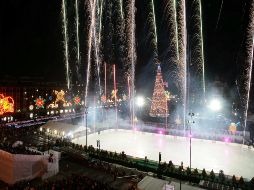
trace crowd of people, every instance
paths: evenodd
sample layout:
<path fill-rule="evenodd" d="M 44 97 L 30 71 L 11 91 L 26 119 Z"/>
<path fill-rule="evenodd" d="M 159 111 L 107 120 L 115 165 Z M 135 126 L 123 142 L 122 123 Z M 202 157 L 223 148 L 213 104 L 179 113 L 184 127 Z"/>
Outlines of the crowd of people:
<path fill-rule="evenodd" d="M 33 184 L 29 182 L 23 182 L 15 184 L 14 186 L 11 186 L 7 189 L 12 190 L 22 189 L 27 190 L 75 190 L 115 190 L 107 184 L 92 179 L 86 176 L 78 175 L 73 175 L 69 177 L 59 180 L 52 180 L 50 181 L 46 180 L 44 181 L 40 184 Z"/>
<path fill-rule="evenodd" d="M 42 154 L 36 151 L 30 150 L 23 145 L 21 144 L 19 144 L 15 147 L 14 147 L 10 144 L 3 142 L 1 143 L 0 144 L 0 149 L 10 153 L 13 154 L 18 154 L 33 155 L 40 155 Z"/>
<path fill-rule="evenodd" d="M 4 127 L 2 126 L 0 130 L 0 149 L 10 153 L 13 154 L 17 154 L 36 155 L 40 155 L 40 153 L 29 149 L 28 150 L 27 146 L 31 146 L 32 141 L 34 132 L 35 132 L 35 128 L 22 128 L 8 127 Z M 29 139 L 29 143 L 28 141 Z"/>

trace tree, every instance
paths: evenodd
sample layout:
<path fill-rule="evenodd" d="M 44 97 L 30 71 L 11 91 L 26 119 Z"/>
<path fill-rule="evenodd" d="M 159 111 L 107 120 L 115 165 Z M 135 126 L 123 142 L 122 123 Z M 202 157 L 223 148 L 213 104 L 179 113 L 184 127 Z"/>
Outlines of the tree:
<path fill-rule="evenodd" d="M 167 103 L 168 99 L 164 86 L 163 78 L 162 76 L 161 69 L 160 65 L 158 65 L 157 72 L 154 89 L 153 94 L 151 107 L 149 115 L 152 117 L 168 117 L 168 107 Z"/>

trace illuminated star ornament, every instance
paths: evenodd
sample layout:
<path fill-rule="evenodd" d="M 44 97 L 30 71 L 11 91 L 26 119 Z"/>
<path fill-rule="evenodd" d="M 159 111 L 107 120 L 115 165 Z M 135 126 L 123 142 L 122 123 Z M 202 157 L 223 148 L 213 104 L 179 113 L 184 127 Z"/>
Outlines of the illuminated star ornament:
<path fill-rule="evenodd" d="M 66 101 L 64 95 L 65 97 L 65 93 L 62 89 L 61 91 L 55 91 L 56 98 L 55 103 L 61 102 L 65 103 Z"/>
<path fill-rule="evenodd" d="M 34 100 L 36 107 L 36 109 L 43 108 L 44 108 L 44 105 L 45 103 L 47 101 L 40 96 L 35 100 Z"/>
<path fill-rule="evenodd" d="M 73 99 L 73 100 L 76 106 L 77 105 L 81 105 L 81 100 L 79 96 L 75 96 Z"/>
<path fill-rule="evenodd" d="M 117 97 L 118 89 L 114 90 L 112 90 L 111 95 L 111 99 L 116 99 Z"/>
<path fill-rule="evenodd" d="M 13 113 L 14 111 L 14 102 L 13 98 L 9 96 L 5 97 L 4 96 L 3 94 L 0 94 L 0 115 L 3 115 L 5 113 Z"/>

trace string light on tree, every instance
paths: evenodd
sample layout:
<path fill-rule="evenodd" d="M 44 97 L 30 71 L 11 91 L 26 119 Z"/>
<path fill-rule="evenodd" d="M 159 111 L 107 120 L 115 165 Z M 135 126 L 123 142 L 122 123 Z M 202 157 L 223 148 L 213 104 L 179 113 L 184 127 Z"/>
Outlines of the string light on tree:
<path fill-rule="evenodd" d="M 164 88 L 165 83 L 164 83 L 161 71 L 161 68 L 159 64 L 158 65 L 155 84 L 153 94 L 151 107 L 149 116 L 150 115 L 152 117 L 168 117 L 168 108 L 167 101 L 172 97 L 168 91 L 165 91 L 165 86 Z"/>

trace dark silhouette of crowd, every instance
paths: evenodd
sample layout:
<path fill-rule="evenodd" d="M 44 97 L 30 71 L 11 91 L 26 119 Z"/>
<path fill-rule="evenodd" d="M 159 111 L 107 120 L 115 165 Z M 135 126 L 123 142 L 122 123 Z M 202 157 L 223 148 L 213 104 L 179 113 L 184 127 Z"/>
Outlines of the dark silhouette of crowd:
<path fill-rule="evenodd" d="M 115 190 L 108 185 L 108 184 L 100 182 L 96 180 L 94 180 L 86 176 L 78 175 L 73 175 L 65 179 L 48 181 L 48 180 L 43 181 L 43 183 L 34 185 L 28 182 L 23 182 L 15 184 L 15 185 L 8 188 L 10 190 L 19 190 L 23 189 L 30 190 Z"/>
<path fill-rule="evenodd" d="M 16 147 L 11 147 L 13 146 L 7 143 L 0 143 L 0 149 L 10 153 L 13 154 L 18 154 L 33 155 L 41 155 L 41 153 L 34 151 L 30 150 L 23 145 L 19 145 Z"/>
<path fill-rule="evenodd" d="M 29 150 L 27 147 L 32 145 L 26 141 L 26 139 L 28 140 L 30 139 L 31 140 L 36 128 L 33 127 L 29 128 L 24 128 L 6 127 L 2 126 L 0 129 L 0 149 L 13 154 L 17 154 L 36 155 L 40 155 L 40 153 L 32 150 Z"/>

